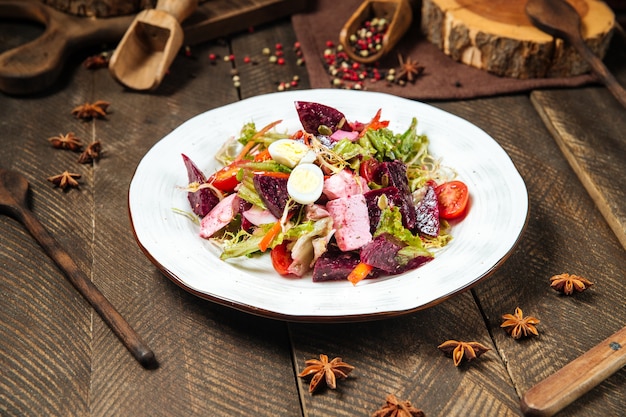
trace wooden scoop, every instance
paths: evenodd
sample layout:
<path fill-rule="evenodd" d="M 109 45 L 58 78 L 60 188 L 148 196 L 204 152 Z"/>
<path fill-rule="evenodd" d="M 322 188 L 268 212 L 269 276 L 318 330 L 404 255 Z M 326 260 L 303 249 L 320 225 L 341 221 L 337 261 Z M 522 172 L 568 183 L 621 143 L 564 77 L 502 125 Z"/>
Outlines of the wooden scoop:
<path fill-rule="evenodd" d="M 528 0 L 525 10 L 532 24 L 541 30 L 555 37 L 563 39 L 575 47 L 580 54 L 589 64 L 594 72 L 601 80 L 618 101 L 626 108 L 626 91 L 617 81 L 603 63 L 601 59 L 592 52 L 586 44 L 580 32 L 581 18 L 575 9 L 568 3 L 564 0 Z"/>
<path fill-rule="evenodd" d="M 18 173 L 0 168 L 0 213 L 8 215 L 21 222 L 67 277 L 72 284 L 100 315 L 140 364 L 149 369 L 158 368 L 158 363 L 154 354 L 140 338 L 134 330 L 109 301 L 76 265 L 69 255 L 47 231 L 27 207 L 27 196 L 29 184 L 25 178 Z"/>
<path fill-rule="evenodd" d="M 151 90 L 158 87 L 183 43 L 184 34 L 181 24 L 197 7 L 197 0 L 159 0 L 155 9 L 146 9 L 139 13 L 128 29 L 111 57 L 109 64 L 109 71 L 115 79 L 126 87 L 136 90 Z"/>
<path fill-rule="evenodd" d="M 408 0 L 365 0 L 341 29 L 339 37 L 340 42 L 348 56 L 353 60 L 361 63 L 370 64 L 380 59 L 393 49 L 393 48 L 406 32 L 412 21 L 412 10 Z M 390 22 L 382 41 L 382 47 L 374 53 L 364 56 L 359 55 L 350 43 L 350 36 L 356 33 L 362 26 L 364 22 L 370 20 L 375 17 L 384 18 Z"/>
<path fill-rule="evenodd" d="M 626 365 L 626 326 L 591 349 L 527 391 L 522 398 L 521 407 L 526 416 L 540 416 L 547 417 L 555 414 L 587 392 L 618 370 Z"/>

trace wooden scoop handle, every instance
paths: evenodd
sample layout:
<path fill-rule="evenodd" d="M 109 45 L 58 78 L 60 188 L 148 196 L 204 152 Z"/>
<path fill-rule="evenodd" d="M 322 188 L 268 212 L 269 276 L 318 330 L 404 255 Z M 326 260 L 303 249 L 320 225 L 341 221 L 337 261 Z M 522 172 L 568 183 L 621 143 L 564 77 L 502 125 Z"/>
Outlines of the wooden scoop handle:
<path fill-rule="evenodd" d="M 99 314 L 140 364 L 148 369 L 158 368 L 158 363 L 154 354 L 134 330 L 109 301 L 78 267 L 69 255 L 47 231 L 34 215 L 27 208 L 12 212 L 14 216 L 18 217 L 31 234 L 65 274 L 71 283 Z"/>
<path fill-rule="evenodd" d="M 526 416 L 552 416 L 593 388 L 626 364 L 626 326 L 620 330 L 527 391 L 522 398 L 521 407 Z"/>
<path fill-rule="evenodd" d="M 179 23 L 183 22 L 183 21 L 193 13 L 197 7 L 198 0 L 159 0 L 156 5 L 156 9 L 164 11 L 176 18 Z"/>

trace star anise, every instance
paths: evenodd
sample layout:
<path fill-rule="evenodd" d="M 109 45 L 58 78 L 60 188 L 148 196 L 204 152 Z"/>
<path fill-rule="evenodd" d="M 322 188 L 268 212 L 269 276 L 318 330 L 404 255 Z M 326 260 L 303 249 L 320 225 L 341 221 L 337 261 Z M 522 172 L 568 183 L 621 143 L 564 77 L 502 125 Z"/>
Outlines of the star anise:
<path fill-rule="evenodd" d="M 575 292 L 582 292 L 594 284 L 585 278 L 575 275 L 571 275 L 567 273 L 562 274 L 556 275 L 550 278 L 552 288 L 563 293 L 567 295 L 571 295 Z"/>
<path fill-rule="evenodd" d="M 424 67 L 409 57 L 405 58 L 399 54 L 398 56 L 399 66 L 396 78 L 398 80 L 402 80 L 410 82 L 414 82 L 417 77 L 424 71 Z"/>
<path fill-rule="evenodd" d="M 79 163 L 84 164 L 91 163 L 91 162 L 99 160 L 101 153 L 102 149 L 100 141 L 96 141 L 89 144 L 85 150 L 83 151 L 78 160 Z"/>
<path fill-rule="evenodd" d="M 414 407 L 409 401 L 401 401 L 393 394 L 388 394 L 386 398 L 386 404 L 384 405 L 371 416 L 374 417 L 424 417 L 425 415 L 423 411 Z"/>
<path fill-rule="evenodd" d="M 68 149 L 74 151 L 78 151 L 82 150 L 82 141 L 72 132 L 70 132 L 65 135 L 61 134 L 57 135 L 59 136 L 52 137 L 48 139 L 54 148 L 64 149 Z"/>
<path fill-rule="evenodd" d="M 324 354 L 320 354 L 320 360 L 314 359 L 306 360 L 305 362 L 306 368 L 297 376 L 304 378 L 312 376 L 309 387 L 309 392 L 313 393 L 321 384 L 323 380 L 327 386 L 332 389 L 336 389 L 336 378 L 347 378 L 349 373 L 354 369 L 354 367 L 342 361 L 341 357 L 335 357 L 332 361 L 328 362 L 328 356 Z"/>
<path fill-rule="evenodd" d="M 77 173 L 71 173 L 67 171 L 62 172 L 64 173 L 47 178 L 47 180 L 51 182 L 56 186 L 62 189 L 69 187 L 78 187 L 79 185 L 77 179 L 81 178 L 81 175 Z"/>
<path fill-rule="evenodd" d="M 437 347 L 439 349 L 452 357 L 455 366 L 459 366 L 463 359 L 465 359 L 469 362 L 477 358 L 491 349 L 478 342 L 465 342 L 453 340 L 448 340 Z"/>
<path fill-rule="evenodd" d="M 535 325 L 541 322 L 537 318 L 530 316 L 524 317 L 521 309 L 517 307 L 514 314 L 506 314 L 501 317 L 504 321 L 501 325 L 514 339 L 518 339 L 523 336 L 525 337 L 531 334 L 538 335 L 538 332 Z"/>
<path fill-rule="evenodd" d="M 70 112 L 77 118 L 88 120 L 95 118 L 105 118 L 107 114 L 107 110 L 110 103 L 102 100 L 99 100 L 93 103 L 87 103 L 77 106 Z"/>

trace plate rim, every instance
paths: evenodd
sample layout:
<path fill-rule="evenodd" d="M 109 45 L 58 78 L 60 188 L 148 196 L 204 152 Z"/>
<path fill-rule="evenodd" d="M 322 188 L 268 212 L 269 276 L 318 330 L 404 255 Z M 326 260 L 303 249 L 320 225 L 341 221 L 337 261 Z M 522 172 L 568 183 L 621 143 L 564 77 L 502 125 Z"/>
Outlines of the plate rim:
<path fill-rule="evenodd" d="M 493 137 L 477 126 L 462 117 L 420 101 L 407 99 L 382 92 L 350 91 L 349 94 L 360 94 L 375 96 L 386 96 L 393 100 L 405 101 L 428 107 L 444 114 L 458 119 L 476 128 L 493 141 L 505 154 L 524 188 L 525 218 L 513 242 L 503 255 L 486 270 L 464 285 L 456 288 L 430 301 L 410 308 L 376 311 L 365 313 L 343 314 L 291 314 L 277 311 L 239 300 L 232 300 L 217 294 L 210 294 L 193 288 L 159 261 L 142 242 L 135 226 L 131 205 L 131 193 L 137 173 L 152 150 L 181 127 L 192 120 L 217 109 L 227 109 L 247 101 L 260 100 L 267 97 L 280 95 L 293 97 L 313 92 L 320 94 L 341 94 L 347 90 L 327 89 L 309 89 L 293 91 L 263 94 L 213 108 L 198 114 L 186 120 L 153 144 L 144 155 L 136 166 L 128 186 L 127 198 L 128 210 L 132 233 L 139 247 L 143 253 L 157 269 L 171 281 L 184 290 L 202 299 L 254 315 L 280 320 L 294 322 L 331 322 L 335 323 L 346 322 L 371 321 L 400 316 L 429 308 L 441 303 L 470 289 L 495 273 L 509 258 L 514 252 L 526 230 L 530 214 L 530 209 L 528 191 L 525 183 L 511 157 Z M 323 282 L 315 285 L 324 285 Z"/>

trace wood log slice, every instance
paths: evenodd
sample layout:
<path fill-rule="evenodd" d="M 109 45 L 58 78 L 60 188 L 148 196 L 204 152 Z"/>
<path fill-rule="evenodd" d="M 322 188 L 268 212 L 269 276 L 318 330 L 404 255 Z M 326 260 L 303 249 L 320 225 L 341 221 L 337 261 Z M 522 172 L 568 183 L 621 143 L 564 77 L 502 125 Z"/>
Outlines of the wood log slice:
<path fill-rule="evenodd" d="M 497 75 L 522 79 L 550 77 L 566 77 L 586 73 L 591 69 L 574 48 L 560 39 L 556 39 L 533 26 L 524 11 L 526 0 L 423 0 L 422 7 L 421 29 L 429 41 L 455 60 L 477 68 L 486 70 Z M 615 24 L 614 14 L 604 2 L 593 0 L 566 0 L 581 14 L 581 31 L 585 41 L 594 53 L 603 58 L 609 45 Z"/>

